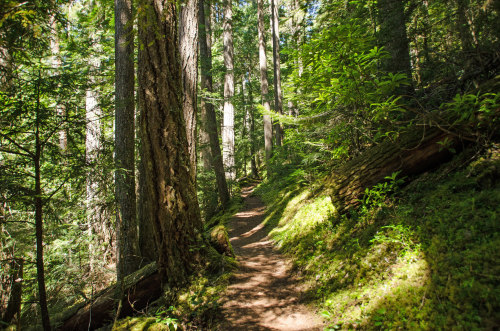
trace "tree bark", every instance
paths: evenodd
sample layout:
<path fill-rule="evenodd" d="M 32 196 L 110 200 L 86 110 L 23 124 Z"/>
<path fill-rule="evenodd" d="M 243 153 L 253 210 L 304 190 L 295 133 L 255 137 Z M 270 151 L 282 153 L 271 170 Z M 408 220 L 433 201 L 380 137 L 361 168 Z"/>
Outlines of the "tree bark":
<path fill-rule="evenodd" d="M 44 331 L 50 331 L 51 329 L 49 312 L 48 311 L 46 290 L 43 251 L 43 207 L 41 181 L 41 168 L 42 144 L 40 136 L 40 117 L 39 110 L 40 98 L 39 91 L 37 91 L 36 123 L 35 132 L 35 152 L 33 157 L 35 174 L 35 194 L 34 198 L 35 216 L 36 251 L 36 262 L 39 302 L 41 313 L 42 323 Z"/>
<path fill-rule="evenodd" d="M 371 188 L 376 184 L 383 181 L 394 172 L 400 171 L 399 177 L 417 175 L 433 168 L 450 159 L 454 155 L 448 150 L 453 147 L 457 150 L 462 146 L 458 137 L 444 132 L 435 127 L 420 127 L 401 135 L 397 141 L 386 141 L 372 148 L 368 149 L 360 155 L 333 172 L 328 181 L 331 199 L 338 212 L 342 213 L 355 206 L 359 205 L 359 200 L 367 188 Z M 449 141 L 449 145 L 445 149 L 440 142 Z"/>
<path fill-rule="evenodd" d="M 274 79 L 274 86 L 275 112 L 279 114 L 283 114 L 283 98 L 281 86 L 281 66 L 280 62 L 279 27 L 279 7 L 278 0 L 271 0 L 271 15 L 273 47 L 273 57 Z M 276 146 L 281 146 L 283 137 L 283 130 L 281 124 L 278 122 L 276 122 L 275 127 L 275 138 Z"/>
<path fill-rule="evenodd" d="M 52 36 L 50 40 L 50 44 L 52 56 L 52 64 L 53 70 L 56 75 L 59 75 L 59 71 L 62 63 L 60 56 L 60 48 L 59 39 L 57 33 L 57 22 L 55 16 L 50 17 L 51 22 Z M 64 128 L 58 131 L 59 139 L 59 148 L 64 152 L 67 148 L 67 133 Z M 64 105 L 58 102 L 56 109 L 56 114 L 60 121 L 63 122 L 66 115 L 66 110 Z"/>
<path fill-rule="evenodd" d="M 179 31 L 180 37 L 180 52 L 182 69 L 183 89 L 183 109 L 187 135 L 188 145 L 188 150 L 190 157 L 190 165 L 192 177 L 196 181 L 196 126 L 197 102 L 198 56 L 198 0 L 184 0 L 181 6 Z"/>
<path fill-rule="evenodd" d="M 234 55 L 232 29 L 232 0 L 224 0 L 223 38 L 224 50 L 224 63 L 226 71 L 225 73 L 224 88 L 224 98 L 223 121 L 222 133 L 223 155 L 223 160 L 226 173 L 226 178 L 231 181 L 235 181 L 235 169 L 234 148 L 235 144 L 234 135 L 234 107 L 231 99 L 234 97 Z"/>
<path fill-rule="evenodd" d="M 62 325 L 58 330 L 71 331 L 81 331 L 94 330 L 110 324 L 113 320 L 116 309 L 116 285 L 115 285 L 96 295 L 91 302 L 80 306 L 74 311 L 63 312 L 70 315 L 62 317 Z M 161 296 L 162 292 L 161 280 L 155 263 L 153 263 L 124 278 L 123 284 L 123 294 L 122 298 L 126 298 L 123 302 L 119 317 L 121 318 L 142 310 Z"/>
<path fill-rule="evenodd" d="M 135 135 L 134 114 L 134 72 L 133 53 L 132 4 L 131 0 L 115 0 L 115 113 L 115 160 L 116 168 L 115 177 L 117 210 L 116 217 L 118 255 L 117 276 L 118 283 L 125 276 L 136 270 L 139 264 L 138 259 L 139 255 L 137 234 L 135 180 L 135 148 L 134 139 Z"/>
<path fill-rule="evenodd" d="M 202 112 L 205 112 L 206 116 L 204 119 L 206 129 L 209 137 L 211 160 L 212 165 L 215 173 L 219 198 L 223 206 L 227 205 L 229 201 L 229 193 L 225 175 L 218 135 L 216 115 L 214 106 L 210 101 L 205 98 L 201 98 L 201 104 Z M 209 93 L 213 93 L 212 68 L 211 38 L 210 23 L 210 15 L 205 15 L 205 9 L 204 2 L 208 3 L 208 7 L 210 7 L 210 1 L 199 0 L 199 5 L 200 54 L 201 68 L 201 89 Z"/>
<path fill-rule="evenodd" d="M 182 85 L 181 66 L 178 47 L 177 12 L 175 2 L 168 0 L 141 0 L 138 26 L 140 46 L 138 70 L 141 115 L 140 120 L 140 134 L 143 147 L 145 187 L 151 208 L 155 239 L 158 250 L 158 267 L 161 276 L 172 288 L 183 284 L 201 258 L 200 249 L 202 241 L 202 225 L 195 185 L 189 170 L 189 158 L 187 138 L 182 106 Z"/>
<path fill-rule="evenodd" d="M 95 165 L 98 160 L 101 147 L 101 123 L 102 111 L 99 102 L 99 95 L 95 87 L 96 80 L 92 73 L 99 71 L 100 61 L 94 57 L 89 60 L 91 71 L 89 79 L 90 86 L 86 92 L 86 134 L 85 138 L 86 158 L 86 163 L 93 169 L 95 169 Z M 86 208 L 88 228 L 89 244 L 89 258 L 90 270 L 93 271 L 94 259 L 94 234 L 99 235 L 100 215 L 98 206 L 99 192 L 99 182 L 95 170 L 91 170 L 87 172 L 86 187 Z"/>
<path fill-rule="evenodd" d="M 378 38 L 380 43 L 390 55 L 390 59 L 383 61 L 383 69 L 392 73 L 402 73 L 407 75 L 410 84 L 412 80 L 412 74 L 410 57 L 409 52 L 409 43 L 406 30 L 406 16 L 404 10 L 404 0 L 378 0 L 377 3 L 380 28 Z M 396 92 L 399 94 L 409 94 L 413 93 L 413 86 L 401 86 Z"/>
<path fill-rule="evenodd" d="M 252 178 L 259 178 L 258 170 L 257 166 L 256 157 L 256 148 L 257 144 L 256 140 L 255 123 L 255 116 L 254 111 L 253 96 L 251 80 L 251 70 L 249 70 L 248 85 L 249 110 L 249 124 L 250 146 L 250 152 L 251 174 Z"/>
<path fill-rule="evenodd" d="M 265 42 L 264 16 L 263 7 L 263 0 L 257 0 L 258 4 L 258 25 L 259 47 L 259 54 L 261 89 L 262 104 L 265 110 L 269 112 L 271 108 L 268 100 L 269 90 L 267 71 L 267 62 Z M 266 166 L 269 174 L 270 170 L 270 159 L 272 155 L 272 124 L 270 115 L 263 115 L 264 133 L 264 141 L 266 161 Z"/>
<path fill-rule="evenodd" d="M 24 260 L 20 259 L 13 258 L 10 265 L 10 280 L 9 297 L 7 306 L 5 312 L 2 317 L 2 322 L 9 324 L 17 313 L 18 319 L 20 319 L 22 296 L 22 290 L 23 272 Z"/>

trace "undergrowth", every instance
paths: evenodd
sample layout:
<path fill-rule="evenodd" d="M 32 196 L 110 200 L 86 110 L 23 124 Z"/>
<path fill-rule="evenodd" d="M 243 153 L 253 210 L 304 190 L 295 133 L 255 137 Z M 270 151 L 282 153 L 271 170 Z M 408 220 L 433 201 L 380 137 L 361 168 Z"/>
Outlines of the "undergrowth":
<path fill-rule="evenodd" d="M 406 187 L 381 193 L 381 187 L 375 187 L 366 194 L 377 199 L 363 200 L 363 205 L 348 216 L 337 216 L 329 197 L 322 193 L 318 185 L 307 185 L 296 178 L 301 173 L 294 171 L 263 183 L 255 190 L 268 206 L 266 223 L 271 229 L 271 236 L 281 249 L 294 260 L 294 269 L 307 286 L 306 299 L 316 304 L 327 323 L 327 330 L 346 329 L 421 329 L 426 330 L 455 329 L 459 330 L 492 329 L 500 327 L 500 181 L 500 154 L 498 148 L 467 165 L 466 153 L 436 171 L 414 179 Z"/>
<path fill-rule="evenodd" d="M 217 329 L 220 318 L 221 294 L 225 291 L 233 270 L 236 265 L 236 261 L 233 257 L 222 255 L 211 244 L 208 250 L 208 258 L 209 262 L 199 273 L 192 276 L 187 287 L 176 293 L 173 297 L 167 292 L 147 309 L 136 316 L 122 319 L 112 328 L 116 331 L 125 330 L 139 331 L 207 330 Z M 225 210 L 221 211 L 205 223 L 205 235 L 208 242 L 210 242 L 210 233 L 215 229 L 225 228 L 232 216 L 241 209 L 243 200 L 236 194 Z"/>

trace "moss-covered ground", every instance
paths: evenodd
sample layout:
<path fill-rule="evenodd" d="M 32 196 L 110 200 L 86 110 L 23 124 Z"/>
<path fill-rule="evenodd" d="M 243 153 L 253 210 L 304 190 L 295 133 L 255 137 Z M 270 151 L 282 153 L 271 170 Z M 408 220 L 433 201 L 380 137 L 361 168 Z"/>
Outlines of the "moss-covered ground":
<path fill-rule="evenodd" d="M 433 172 L 414 178 L 394 194 L 380 188 L 371 193 L 378 198 L 366 201 L 348 216 L 337 215 L 328 195 L 324 194 L 320 181 L 316 184 L 307 184 L 300 180 L 300 172 L 284 172 L 261 184 L 256 191 L 268 206 L 266 223 L 271 229 L 271 236 L 281 249 L 293 259 L 295 271 L 307 285 L 306 299 L 316 304 L 328 322 L 328 329 L 380 329 L 465 330 L 498 329 L 500 325 L 500 158 L 499 149 L 493 148 L 483 156 L 471 159 L 469 154 L 465 153 Z"/>

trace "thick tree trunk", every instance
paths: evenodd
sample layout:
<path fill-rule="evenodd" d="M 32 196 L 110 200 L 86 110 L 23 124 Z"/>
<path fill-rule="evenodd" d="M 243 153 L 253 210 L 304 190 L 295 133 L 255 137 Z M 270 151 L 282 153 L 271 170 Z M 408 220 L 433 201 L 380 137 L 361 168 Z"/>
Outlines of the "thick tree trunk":
<path fill-rule="evenodd" d="M 235 168 L 234 149 L 235 145 L 234 134 L 234 107 L 232 101 L 234 94 L 234 55 L 232 29 L 232 0 L 224 0 L 223 40 L 224 48 L 224 63 L 226 71 L 225 73 L 224 88 L 224 99 L 223 122 L 222 133 L 223 155 L 223 160 L 226 173 L 226 178 L 231 181 L 235 181 Z"/>
<path fill-rule="evenodd" d="M 189 170 L 189 158 L 187 138 L 182 106 L 182 85 L 181 66 L 178 47 L 177 10 L 175 3 L 169 0 L 141 0 L 140 5 L 141 15 L 138 22 L 140 46 L 138 70 L 141 115 L 140 120 L 140 132 L 143 148 L 145 188 L 150 205 L 156 243 L 158 250 L 158 266 L 161 277 L 172 287 L 183 284 L 201 258 L 200 253 L 202 225 L 195 185 Z"/>
<path fill-rule="evenodd" d="M 138 260 L 139 252 L 137 234 L 135 180 L 135 148 L 134 139 L 135 135 L 134 114 L 134 72 L 133 53 L 132 4 L 131 0 L 115 0 L 115 113 L 115 157 L 116 171 L 115 176 L 117 209 L 116 218 L 118 256 L 117 275 L 118 282 L 125 276 L 136 270 L 139 265 Z"/>
<path fill-rule="evenodd" d="M 190 165 L 192 177 L 196 182 L 196 126 L 197 104 L 198 56 L 198 0 L 184 0 L 181 6 L 180 15 L 179 35 L 180 39 L 180 52 L 182 69 L 183 89 L 183 106 L 184 118 L 186 123 L 186 127 L 188 146 L 188 150 L 190 158 Z"/>
<path fill-rule="evenodd" d="M 281 85 L 281 73 L 279 35 L 279 12 L 278 14 L 279 7 L 278 0 L 271 0 L 271 15 L 273 47 L 273 57 L 274 79 L 274 90 L 275 108 L 275 112 L 279 114 L 283 114 L 283 99 Z M 283 137 L 283 130 L 280 123 L 276 121 L 275 128 L 275 138 L 276 146 L 281 146 Z"/>
<path fill-rule="evenodd" d="M 261 90 L 262 104 L 266 111 L 270 111 L 269 96 L 269 88 L 267 70 L 267 62 L 265 42 L 264 16 L 263 5 L 263 0 L 257 0 L 258 4 L 258 25 L 259 47 L 259 55 L 261 86 Z M 269 162 L 272 155 L 272 124 L 270 115 L 263 115 L 264 133 L 264 142 L 266 161 L 266 166 L 269 173 L 270 170 L 270 166 Z"/>
<path fill-rule="evenodd" d="M 201 106 L 203 112 L 207 115 L 204 118 L 204 124 L 209 137 L 211 159 L 211 163 L 215 173 L 219 198 L 223 206 L 227 205 L 229 201 L 229 193 L 225 175 L 218 135 L 216 115 L 214 105 L 207 99 L 201 97 Z M 205 13 L 205 9 L 204 2 L 207 2 L 210 9 L 210 1 L 199 0 L 199 26 L 201 74 L 201 89 L 209 93 L 213 92 L 212 71 L 211 36 L 210 23 L 210 15 Z"/>
<path fill-rule="evenodd" d="M 404 0 L 378 0 L 377 3 L 380 26 L 378 39 L 380 44 L 388 51 L 391 58 L 383 61 L 383 66 L 386 71 L 393 73 L 401 73 L 406 74 L 410 83 L 412 79 L 411 62 L 409 52 L 409 44 L 406 29 L 406 18 L 404 10 Z M 395 91 L 400 94 L 404 94 L 413 93 L 413 88 L 410 86 L 404 86 Z"/>
<path fill-rule="evenodd" d="M 421 127 L 412 131 L 402 134 L 396 142 L 386 141 L 366 151 L 333 172 L 328 181 L 332 201 L 338 212 L 341 213 L 360 203 L 360 199 L 366 188 L 370 188 L 395 172 L 400 171 L 399 177 L 409 176 L 419 174 L 435 167 L 450 159 L 453 155 L 448 148 L 458 149 L 462 145 L 458 137 L 444 132 L 435 127 Z M 445 147 L 441 144 L 445 139 L 450 143 Z"/>

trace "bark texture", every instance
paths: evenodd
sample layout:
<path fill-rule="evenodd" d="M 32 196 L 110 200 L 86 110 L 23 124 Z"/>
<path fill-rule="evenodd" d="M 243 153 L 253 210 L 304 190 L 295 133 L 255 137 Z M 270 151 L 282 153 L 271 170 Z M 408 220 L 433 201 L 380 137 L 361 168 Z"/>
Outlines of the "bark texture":
<path fill-rule="evenodd" d="M 270 105 L 268 97 L 269 93 L 269 88 L 267 70 L 267 62 L 265 42 L 264 16 L 263 7 L 263 0 L 257 0 L 258 4 L 258 25 L 259 47 L 259 62 L 261 86 L 261 90 L 262 104 L 266 111 L 270 111 Z M 270 115 L 263 115 L 264 133 L 264 141 L 266 161 L 267 170 L 269 171 L 269 161 L 272 155 L 272 124 Z"/>
<path fill-rule="evenodd" d="M 139 253 L 137 235 L 135 180 L 135 148 L 134 139 L 135 135 L 134 114 L 134 79 L 132 13 L 132 5 L 131 0 L 115 0 L 115 124 L 115 160 L 116 170 L 115 177 L 117 210 L 116 217 L 118 257 L 117 276 L 118 282 L 127 275 L 137 270 Z"/>
<path fill-rule="evenodd" d="M 1 321 L 9 325 L 16 314 L 18 315 L 18 319 L 20 319 L 21 306 L 22 298 L 22 287 L 23 275 L 24 259 L 17 259 L 13 258 L 10 264 L 10 278 L 9 297 L 7 305 L 4 313 L 2 317 Z"/>
<path fill-rule="evenodd" d="M 225 175 L 218 135 L 216 115 L 214 106 L 208 99 L 201 97 L 201 103 L 202 113 L 204 113 L 203 121 L 209 138 L 211 162 L 215 173 L 219 198 L 223 206 L 226 206 L 229 201 L 229 193 Z M 210 8 L 210 1 L 199 0 L 199 22 L 201 74 L 201 89 L 209 93 L 213 92 L 212 65 L 211 41 L 210 18 L 209 13 L 205 13 L 205 3 L 208 4 L 207 8 Z"/>
<path fill-rule="evenodd" d="M 409 43 L 406 30 L 406 18 L 404 8 L 404 0 L 378 0 L 377 3 L 380 28 L 378 38 L 381 45 L 388 51 L 391 58 L 383 61 L 383 68 L 387 71 L 393 73 L 402 73 L 406 75 L 411 83 L 412 75 L 409 51 Z M 402 94 L 407 93 L 412 93 L 413 88 L 406 86 L 402 86 L 397 92 Z"/>
<path fill-rule="evenodd" d="M 158 252 L 158 266 L 161 277 L 172 287 L 183 284 L 200 258 L 199 248 L 202 240 L 201 236 L 202 226 L 194 181 L 189 168 L 189 160 L 188 145 L 182 105 L 182 86 L 181 65 L 179 53 L 177 10 L 175 3 L 169 0 L 142 0 L 140 4 L 139 31 L 139 57 L 138 72 L 141 116 L 140 117 L 140 133 L 143 152 L 145 190 L 148 198 L 150 214 L 148 218 L 153 222 L 154 234 Z"/>
<path fill-rule="evenodd" d="M 279 5 L 278 0 L 271 0 L 271 14 L 273 49 L 273 57 L 274 79 L 274 88 L 275 110 L 278 114 L 283 114 L 283 98 L 281 84 L 281 74 L 280 51 L 280 47 L 279 42 L 280 38 L 279 33 Z M 280 123 L 278 121 L 275 125 L 275 138 L 276 146 L 281 146 L 283 137 L 283 130 Z"/>
<path fill-rule="evenodd" d="M 184 0 L 180 12 L 180 26 L 179 28 L 180 52 L 182 67 L 183 95 L 183 107 L 184 117 L 186 124 L 186 129 L 190 162 L 191 174 L 194 180 L 196 179 L 196 132 L 197 98 L 198 62 L 198 3 L 199 0 Z"/>
<path fill-rule="evenodd" d="M 57 330 L 72 331 L 81 331 L 94 330 L 112 323 L 116 310 L 116 288 L 113 286 L 96 295 L 94 299 L 90 302 L 79 306 L 74 310 L 63 312 L 62 321 L 62 326 Z M 123 305 L 120 312 L 120 317 L 128 316 L 145 308 L 154 301 L 159 298 L 162 292 L 161 280 L 155 263 L 153 263 L 130 275 L 124 279 L 123 292 Z"/>
<path fill-rule="evenodd" d="M 333 172 L 328 181 L 332 201 L 338 212 L 341 213 L 354 206 L 359 205 L 359 200 L 366 188 L 370 188 L 395 172 L 400 171 L 399 177 L 410 176 L 422 173 L 435 167 L 450 159 L 453 155 L 448 148 L 444 148 L 439 142 L 450 141 L 448 147 L 458 149 L 462 146 L 460 139 L 456 136 L 442 131 L 435 127 L 421 127 L 412 131 L 402 134 L 397 141 L 386 141 L 366 151 Z"/>
<path fill-rule="evenodd" d="M 90 87 L 86 92 L 86 134 L 85 138 L 86 162 L 92 169 L 98 160 L 101 147 L 101 123 L 102 111 L 99 104 L 99 95 L 95 86 L 96 81 L 95 77 L 91 74 L 89 79 Z M 94 170 L 90 170 L 87 174 L 86 185 L 86 208 L 88 227 L 88 235 L 90 239 L 89 244 L 89 252 L 94 252 L 94 242 L 93 238 L 94 234 L 100 234 L 100 212 L 98 207 L 99 193 L 99 182 L 97 174 Z M 91 72 L 97 72 L 100 66 L 100 61 L 96 58 L 90 58 Z M 94 258 L 91 253 L 89 260 L 91 271 L 93 270 Z M 99 243 L 103 242 L 99 239 Z"/>
<path fill-rule="evenodd" d="M 235 146 L 234 125 L 234 106 L 231 99 L 234 97 L 234 58 L 232 22 L 232 0 L 224 0 L 223 38 L 224 50 L 224 63 L 226 71 L 225 73 L 224 88 L 224 98 L 223 121 L 222 133 L 223 155 L 223 160 L 227 179 L 233 181 L 236 179 L 235 168 L 235 159 L 234 150 Z"/>
<path fill-rule="evenodd" d="M 50 44 L 52 56 L 52 68 L 56 77 L 61 73 L 59 73 L 62 62 L 60 56 L 60 46 L 59 39 L 57 33 L 57 22 L 55 16 L 50 17 L 51 22 L 52 36 L 50 40 Z M 59 139 L 59 148 L 64 152 L 67 148 L 67 133 L 64 128 L 58 131 Z M 62 123 L 65 119 L 66 113 L 66 108 L 60 101 L 56 106 L 56 114 Z"/>
<path fill-rule="evenodd" d="M 46 288 L 45 281 L 45 275 L 43 251 L 43 208 L 41 180 L 41 164 L 42 150 L 43 148 L 40 136 L 40 116 L 38 107 L 37 105 L 35 136 L 35 152 L 33 158 L 34 163 L 35 181 L 34 199 L 35 217 L 36 252 L 36 264 L 39 302 L 41 313 L 42 324 L 44 331 L 50 331 L 51 329 L 49 312 L 48 312 Z M 36 104 L 39 105 L 39 99 Z"/>

